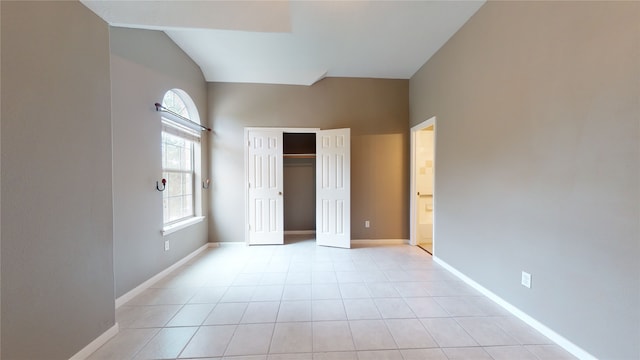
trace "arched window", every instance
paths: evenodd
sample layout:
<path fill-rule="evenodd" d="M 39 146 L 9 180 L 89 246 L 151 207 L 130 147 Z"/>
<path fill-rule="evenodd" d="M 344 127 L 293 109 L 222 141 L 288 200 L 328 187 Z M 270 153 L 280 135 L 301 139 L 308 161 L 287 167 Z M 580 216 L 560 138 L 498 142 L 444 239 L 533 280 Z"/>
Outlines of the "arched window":
<path fill-rule="evenodd" d="M 198 215 L 196 209 L 196 176 L 199 172 L 200 146 L 200 131 L 184 125 L 185 122 L 169 113 L 164 113 L 162 117 L 162 164 L 163 178 L 167 179 L 166 189 L 163 193 L 163 222 L 165 227 L 193 219 Z M 190 98 L 184 91 L 178 89 L 168 90 L 164 96 L 162 106 L 186 119 L 199 123 L 199 119 L 195 106 Z"/>

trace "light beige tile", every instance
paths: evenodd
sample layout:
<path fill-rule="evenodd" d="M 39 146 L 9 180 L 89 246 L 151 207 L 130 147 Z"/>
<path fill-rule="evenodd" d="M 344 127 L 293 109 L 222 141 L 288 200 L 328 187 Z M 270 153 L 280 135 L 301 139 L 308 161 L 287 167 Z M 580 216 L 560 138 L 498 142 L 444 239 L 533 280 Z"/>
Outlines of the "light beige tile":
<path fill-rule="evenodd" d="M 508 316 L 504 317 L 493 317 L 494 322 L 511 336 L 517 340 L 520 344 L 529 345 L 535 345 L 554 344 L 551 340 L 533 328 L 526 324 L 521 320 L 512 316 Z"/>
<path fill-rule="evenodd" d="M 262 278 L 260 282 L 260 285 L 284 285 L 286 280 L 287 274 L 287 272 L 273 272 L 271 273 L 265 273 Z"/>
<path fill-rule="evenodd" d="M 277 318 L 277 322 L 286 322 L 307 321 L 312 321 L 311 310 L 311 300 L 303 300 L 301 301 L 283 301 L 281 302 Z"/>
<path fill-rule="evenodd" d="M 187 344 L 198 328 L 196 327 L 179 327 L 175 328 L 162 328 L 142 349 L 135 357 L 135 360 L 157 359 L 176 358 Z"/>
<path fill-rule="evenodd" d="M 116 313 L 116 320 L 121 328 L 140 328 L 161 327 L 171 320 L 180 309 L 182 305 L 154 305 L 150 306 L 121 306 Z"/>
<path fill-rule="evenodd" d="M 509 312 L 494 302 L 484 297 L 478 296 L 466 296 L 467 301 L 475 306 L 479 309 L 485 314 L 489 316 L 511 316 Z"/>
<path fill-rule="evenodd" d="M 311 277 L 312 284 L 336 284 L 337 280 L 336 275 L 334 271 L 313 271 L 312 274 L 312 279 Z"/>
<path fill-rule="evenodd" d="M 341 351 L 347 351 L 355 349 L 349 325 L 349 323 L 345 321 L 322 321 L 322 322 L 313 322 L 313 351 L 316 352 Z"/>
<path fill-rule="evenodd" d="M 329 299 L 341 299 L 341 294 L 338 285 L 334 283 L 335 284 L 313 284 L 311 290 L 312 288 L 312 299 L 316 300 Z"/>
<path fill-rule="evenodd" d="M 478 346 L 477 342 L 471 338 L 461 326 L 452 318 L 430 318 L 426 319 L 421 319 L 421 321 L 425 327 L 440 347 L 453 347 L 474 346 Z"/>
<path fill-rule="evenodd" d="M 380 313 L 379 313 L 375 304 L 372 299 L 347 299 L 343 301 L 347 317 L 347 319 L 351 320 L 372 319 L 380 319 L 381 317 Z"/>
<path fill-rule="evenodd" d="M 183 304 L 187 303 L 197 290 L 196 288 L 149 288 L 125 304 L 128 305 L 158 305 L 179 304 Z"/>
<path fill-rule="evenodd" d="M 197 290 L 195 294 L 189 301 L 190 304 L 201 303 L 207 303 L 214 304 L 218 302 L 222 297 L 229 287 L 224 286 L 216 286 L 214 287 L 204 287 Z"/>
<path fill-rule="evenodd" d="M 464 297 L 434 297 L 433 299 L 446 311 L 453 317 L 464 316 L 481 316 L 486 315 L 483 311 L 471 303 Z"/>
<path fill-rule="evenodd" d="M 296 322 L 292 323 L 277 323 L 274 330 L 269 353 L 310 353 L 312 350 L 312 343 L 313 339 L 312 332 L 312 322 Z"/>
<path fill-rule="evenodd" d="M 183 306 L 177 314 L 168 322 L 166 326 L 170 327 L 185 326 L 197 326 L 201 325 L 215 306 L 214 304 L 188 304 Z"/>
<path fill-rule="evenodd" d="M 304 284 L 302 285 L 285 285 L 283 293 L 282 300 L 311 300 L 311 284 Z"/>
<path fill-rule="evenodd" d="M 554 344 L 555 345 L 525 345 L 525 348 L 536 356 L 541 360 L 565 360 L 576 359 L 575 357 L 563 349 L 559 346 Z"/>
<path fill-rule="evenodd" d="M 322 352 L 318 353 L 313 353 L 313 360 L 358 360 L 356 352 Z"/>
<path fill-rule="evenodd" d="M 412 349 L 400 350 L 404 360 L 448 360 L 444 353 L 441 349 L 437 348 L 438 349 Z"/>
<path fill-rule="evenodd" d="M 428 297 L 429 295 L 424 286 L 424 283 L 416 282 L 406 282 L 402 283 L 397 283 L 395 286 L 399 294 L 403 297 Z"/>
<path fill-rule="evenodd" d="M 297 284 L 311 284 L 311 272 L 293 272 L 289 271 L 287 278 L 285 282 L 285 283 L 290 285 Z"/>
<path fill-rule="evenodd" d="M 203 325 L 214 325 L 235 324 L 239 324 L 246 309 L 249 303 L 218 303 L 215 307 L 204 321 Z"/>
<path fill-rule="evenodd" d="M 384 269 L 380 269 L 383 270 L 385 275 L 389 281 L 394 282 L 401 282 L 410 281 L 412 280 L 406 272 L 407 271 L 399 270 L 388 270 L 384 271 Z"/>
<path fill-rule="evenodd" d="M 312 317 L 313 321 L 338 320 L 345 320 L 347 319 L 342 300 L 312 300 Z"/>
<path fill-rule="evenodd" d="M 235 279 L 232 285 L 235 286 L 252 286 L 259 285 L 263 275 L 260 271 L 260 273 L 247 273 L 239 274 Z"/>
<path fill-rule="evenodd" d="M 282 297 L 284 286 L 282 285 L 270 285 L 266 286 L 257 286 L 252 298 L 251 301 L 280 301 Z"/>
<path fill-rule="evenodd" d="M 267 360 L 312 360 L 313 358 L 312 359 L 313 354 L 309 353 L 307 354 L 272 354 L 268 355 Z"/>
<path fill-rule="evenodd" d="M 362 280 L 366 283 L 372 283 L 387 282 L 389 281 L 383 271 L 379 270 L 370 270 L 366 271 L 359 271 L 360 276 Z"/>
<path fill-rule="evenodd" d="M 277 316 L 280 303 L 278 302 L 250 302 L 240 322 L 243 323 L 272 323 L 276 321 Z"/>
<path fill-rule="evenodd" d="M 373 298 L 391 298 L 400 297 L 400 295 L 395 288 L 394 283 L 386 282 L 377 282 L 375 283 L 368 283 L 367 285 L 371 294 Z"/>
<path fill-rule="evenodd" d="M 404 318 L 415 318 L 416 316 L 406 303 L 402 298 L 375 298 L 374 301 L 380 313 L 383 318 L 393 318 L 397 319 Z"/>
<path fill-rule="evenodd" d="M 226 292 L 220 300 L 220 302 L 246 302 L 250 301 L 253 296 L 254 292 L 255 292 L 256 286 L 230 286 Z"/>
<path fill-rule="evenodd" d="M 220 359 L 224 360 L 267 360 L 267 355 L 250 355 L 246 356 L 227 356 Z"/>
<path fill-rule="evenodd" d="M 340 292 L 343 299 L 361 299 L 372 298 L 368 288 L 365 284 L 361 283 L 343 283 L 339 285 Z"/>
<path fill-rule="evenodd" d="M 220 326 L 206 326 L 200 327 L 180 355 L 180 358 L 191 358 L 222 356 L 224 353 L 234 333 L 236 326 L 234 325 L 224 325 Z"/>
<path fill-rule="evenodd" d="M 358 320 L 356 321 L 349 321 L 353 339 L 356 350 L 367 350 L 390 349 L 396 349 L 397 347 L 383 320 Z"/>
<path fill-rule="evenodd" d="M 334 261 L 333 265 L 335 273 L 342 272 L 355 272 L 356 268 L 354 264 L 351 260 L 346 260 L 344 261 Z"/>
<path fill-rule="evenodd" d="M 519 344 L 517 340 L 510 336 L 499 327 L 491 318 L 483 317 L 465 317 L 461 318 L 456 318 L 456 320 L 466 331 L 469 334 L 482 346 L 503 345 L 515 345 Z"/>
<path fill-rule="evenodd" d="M 344 284 L 349 283 L 363 283 L 364 281 L 360 273 L 361 272 L 353 271 L 336 271 L 336 276 L 338 283 Z"/>
<path fill-rule="evenodd" d="M 441 317 L 449 317 L 449 315 L 433 298 L 429 297 L 419 297 L 417 298 L 405 298 L 405 301 L 410 308 L 416 316 L 420 318 Z"/>
<path fill-rule="evenodd" d="M 385 321 L 387 326 L 399 348 L 407 349 L 414 348 L 431 348 L 438 347 L 438 345 L 427 331 L 419 320 L 415 319 L 389 319 Z"/>
<path fill-rule="evenodd" d="M 497 346 L 495 347 L 485 347 L 484 350 L 491 355 L 492 358 L 496 360 L 510 360 L 514 359 L 523 360 L 538 360 L 538 358 L 530 352 L 521 346 Z"/>
<path fill-rule="evenodd" d="M 358 360 L 404 360 L 399 350 L 377 350 L 375 351 L 357 351 Z"/>
<path fill-rule="evenodd" d="M 267 354 L 272 336 L 273 332 L 274 324 L 247 324 L 238 326 L 229 344 L 225 353 L 225 356 L 236 355 L 254 355 Z"/>
<path fill-rule="evenodd" d="M 124 359 L 130 359 L 147 344 L 147 342 L 160 330 L 155 328 L 151 329 L 122 329 L 119 333 L 90 356 L 87 360 L 101 360 Z"/>
<path fill-rule="evenodd" d="M 481 348 L 479 347 L 469 347 L 467 348 L 447 348 L 443 349 L 447 357 L 451 360 L 492 360 L 492 357 Z"/>

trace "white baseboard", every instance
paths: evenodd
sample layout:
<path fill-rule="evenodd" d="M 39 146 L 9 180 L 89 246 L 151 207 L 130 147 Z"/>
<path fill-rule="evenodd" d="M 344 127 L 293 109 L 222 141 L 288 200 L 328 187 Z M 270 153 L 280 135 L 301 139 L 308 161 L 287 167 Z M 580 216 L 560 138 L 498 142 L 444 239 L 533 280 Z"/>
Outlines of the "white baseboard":
<path fill-rule="evenodd" d="M 113 326 L 100 335 L 90 343 L 81 350 L 71 357 L 69 360 L 83 360 L 87 358 L 113 337 L 119 332 L 119 326 L 117 322 Z"/>
<path fill-rule="evenodd" d="M 408 244 L 410 240 L 406 239 L 352 239 L 350 244 L 359 245 L 401 245 Z"/>
<path fill-rule="evenodd" d="M 229 246 L 245 246 L 249 245 L 245 242 L 244 241 L 240 242 L 214 242 L 210 243 L 212 247 Z"/>
<path fill-rule="evenodd" d="M 573 355 L 582 360 L 597 360 L 597 358 L 559 334 L 511 304 L 465 275 L 441 259 L 433 255 L 433 260 L 437 263 L 469 285 L 521 320 L 541 333 Z"/>
<path fill-rule="evenodd" d="M 317 231 L 313 230 L 287 230 L 289 231 L 284 231 L 284 235 L 315 235 Z"/>
<path fill-rule="evenodd" d="M 157 274 L 128 292 L 119 297 L 115 301 L 115 308 L 118 308 L 144 291 L 163 278 L 171 272 L 177 268 L 181 266 L 194 257 L 209 247 L 216 247 L 215 243 L 207 243 L 186 256 L 172 265 Z"/>

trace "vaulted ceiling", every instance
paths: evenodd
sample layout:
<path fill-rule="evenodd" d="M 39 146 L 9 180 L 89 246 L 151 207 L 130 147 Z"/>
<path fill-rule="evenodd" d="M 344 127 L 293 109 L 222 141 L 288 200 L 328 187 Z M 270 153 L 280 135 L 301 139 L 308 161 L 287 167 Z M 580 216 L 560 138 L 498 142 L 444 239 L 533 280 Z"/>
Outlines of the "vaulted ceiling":
<path fill-rule="evenodd" d="M 113 26 L 159 30 L 163 31 L 199 65 L 207 81 L 310 85 L 325 77 L 354 77 L 408 79 L 483 5 L 484 1 L 276 1 L 191 1 L 187 0 L 159 1 L 80 0 L 89 8 Z"/>

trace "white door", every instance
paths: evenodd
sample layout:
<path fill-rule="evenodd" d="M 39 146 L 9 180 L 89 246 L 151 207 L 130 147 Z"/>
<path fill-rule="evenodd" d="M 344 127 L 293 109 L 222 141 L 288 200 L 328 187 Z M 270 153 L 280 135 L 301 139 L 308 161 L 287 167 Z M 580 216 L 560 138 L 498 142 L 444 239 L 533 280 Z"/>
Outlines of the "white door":
<path fill-rule="evenodd" d="M 248 135 L 248 164 L 249 238 L 249 244 L 284 244 L 283 216 L 283 186 L 282 182 L 283 174 L 283 133 L 279 130 L 249 130 Z"/>
<path fill-rule="evenodd" d="M 318 130 L 316 138 L 316 238 L 317 245 L 350 248 L 350 129 Z"/>

